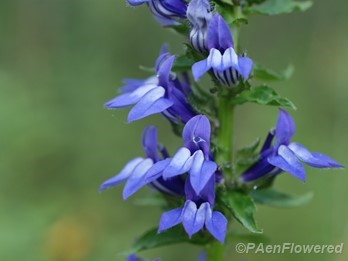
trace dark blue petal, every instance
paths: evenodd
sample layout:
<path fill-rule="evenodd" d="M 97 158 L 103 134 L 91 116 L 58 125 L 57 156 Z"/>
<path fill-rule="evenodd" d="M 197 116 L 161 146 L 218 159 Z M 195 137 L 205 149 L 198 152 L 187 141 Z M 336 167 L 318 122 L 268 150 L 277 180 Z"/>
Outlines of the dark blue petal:
<path fill-rule="evenodd" d="M 146 184 L 145 180 L 144 182 L 144 177 L 146 173 L 153 165 L 153 161 L 150 159 L 145 159 L 140 163 L 136 166 L 132 174 L 128 179 L 125 185 L 123 192 L 123 199 L 125 200 Z"/>
<path fill-rule="evenodd" d="M 242 76 L 244 79 L 248 79 L 253 66 L 253 62 L 250 58 L 246 57 L 238 57 L 238 63 L 239 67 L 235 69 L 242 75 Z"/>
<path fill-rule="evenodd" d="M 293 151 L 300 160 L 309 165 L 316 168 L 342 168 L 343 166 L 334 160 L 327 156 L 323 154 L 317 153 L 312 153 L 300 144 L 296 143 L 292 143 L 288 146 L 291 151 Z"/>
<path fill-rule="evenodd" d="M 129 106 L 136 103 L 140 100 L 148 93 L 157 87 L 156 85 L 150 84 L 146 84 L 148 85 L 143 85 L 134 90 L 134 91 L 122 94 L 116 97 L 103 105 L 106 107 L 109 108 L 121 108 Z"/>
<path fill-rule="evenodd" d="M 166 88 L 168 87 L 168 83 L 170 79 L 171 70 L 173 65 L 174 59 L 175 61 L 175 56 L 171 56 L 169 57 L 163 61 L 158 71 L 159 82 L 159 86 Z"/>
<path fill-rule="evenodd" d="M 197 211 L 197 205 L 193 202 L 188 200 L 185 204 L 182 214 L 182 221 L 185 230 L 191 239 L 192 235 L 196 233 L 203 228 L 205 220 L 205 210 L 203 206 L 202 208 L 203 204 Z"/>
<path fill-rule="evenodd" d="M 215 14 L 211 20 L 208 27 L 207 38 L 207 42 L 209 50 L 210 49 L 214 48 L 220 50 L 218 51 L 223 51 L 229 48 L 234 46 L 232 38 L 229 27 L 228 26 L 224 20 L 219 14 Z"/>
<path fill-rule="evenodd" d="M 144 177 L 145 182 L 148 183 L 152 182 L 161 177 L 165 168 L 167 168 L 169 164 L 171 161 L 171 159 L 165 159 L 155 163 L 147 172 Z"/>
<path fill-rule="evenodd" d="M 128 122 L 130 122 L 141 119 L 147 116 L 161 112 L 173 105 L 173 102 L 165 98 L 163 98 L 165 94 L 165 89 L 161 87 L 157 87 L 148 92 L 131 110 L 128 115 Z"/>
<path fill-rule="evenodd" d="M 215 172 L 217 168 L 217 166 L 215 162 L 205 160 L 204 157 L 203 152 L 199 150 L 194 153 L 193 157 L 193 161 L 189 174 L 190 181 L 193 188 L 197 195 L 201 194 L 200 193 L 207 184 L 210 179 Z"/>
<path fill-rule="evenodd" d="M 304 168 L 296 156 L 287 146 L 281 145 L 278 150 L 278 152 L 279 156 L 275 156 L 271 157 L 268 158 L 268 162 L 274 166 L 275 166 L 291 174 L 302 181 L 305 182 L 306 177 Z"/>
<path fill-rule="evenodd" d="M 196 81 L 197 81 L 207 72 L 212 68 L 210 67 L 212 66 L 208 65 L 208 61 L 209 60 L 205 59 L 204 60 L 197 62 L 192 66 L 192 73 L 195 80 Z"/>
<path fill-rule="evenodd" d="M 181 121 L 185 123 L 195 116 L 196 114 L 191 107 L 187 101 L 185 96 L 179 89 L 173 88 L 171 92 L 169 93 L 168 97 L 172 102 L 173 100 L 173 104 L 174 105 L 169 108 L 168 107 L 168 112 L 172 114 L 175 118 L 179 118 Z"/>
<path fill-rule="evenodd" d="M 167 44 L 163 44 L 160 50 L 160 52 L 159 56 L 156 61 L 155 65 L 155 69 L 157 73 L 161 65 L 170 55 L 169 53 Z"/>
<path fill-rule="evenodd" d="M 182 137 L 184 142 L 184 146 L 190 149 L 191 151 L 192 152 L 198 149 L 201 149 L 201 145 L 205 144 L 204 153 L 206 157 L 209 152 L 210 147 L 209 146 L 210 142 L 211 128 L 210 123 L 207 117 L 203 115 L 197 115 L 188 121 L 184 127 Z"/>
<path fill-rule="evenodd" d="M 144 129 L 142 137 L 142 142 L 143 150 L 144 150 L 147 157 L 148 158 L 152 159 L 155 163 L 156 162 L 159 160 L 158 151 L 157 131 L 157 128 L 153 126 L 148 126 Z"/>
<path fill-rule="evenodd" d="M 160 221 L 159 227 L 158 229 L 158 233 L 160 233 L 163 231 L 175 226 L 180 223 L 182 222 L 182 208 L 177 208 L 172 210 L 171 210 L 162 214 Z"/>
<path fill-rule="evenodd" d="M 145 85 L 151 85 L 158 86 L 158 79 L 156 76 L 152 76 L 144 80 L 142 79 L 123 79 L 124 86 L 120 87 L 119 90 L 121 92 L 132 92 L 136 90 L 138 88 Z"/>
<path fill-rule="evenodd" d="M 240 178 L 242 182 L 249 182 L 273 173 L 273 172 L 276 168 L 271 164 L 268 161 L 268 157 L 273 154 L 273 149 L 269 149 L 260 154 L 260 159 L 254 164 L 244 172 Z"/>
<path fill-rule="evenodd" d="M 206 214 L 206 218 L 205 225 L 208 231 L 218 240 L 222 243 L 224 243 L 225 238 L 227 229 L 227 224 L 228 222 L 225 216 L 221 213 L 216 211 L 212 212 L 210 205 L 207 203 L 205 203 Z"/>
<path fill-rule="evenodd" d="M 273 129 L 271 130 L 270 130 L 261 149 L 260 153 L 261 153 L 267 150 L 271 147 L 273 140 L 275 136 L 275 130 Z"/>
<path fill-rule="evenodd" d="M 122 182 L 131 176 L 134 171 L 134 169 L 145 159 L 138 157 L 140 158 L 136 158 L 128 162 L 125 166 L 120 172 L 120 173 L 113 177 L 103 182 L 99 189 L 99 191 L 112 187 Z"/>
<path fill-rule="evenodd" d="M 285 144 L 283 145 L 288 145 L 291 139 L 295 132 L 295 126 L 294 122 L 292 118 L 285 110 L 281 109 L 280 108 L 276 127 L 276 133 L 275 146 L 277 149 L 280 145 Z"/>
<path fill-rule="evenodd" d="M 193 157 L 191 157 L 191 151 L 184 147 L 179 149 L 171 160 L 170 164 L 169 165 L 163 172 L 163 176 L 165 179 L 179 175 L 186 173 L 191 167 L 193 159 Z"/>
<path fill-rule="evenodd" d="M 215 182 L 216 176 L 217 175 L 212 175 L 210 179 L 200 193 L 200 195 L 199 195 L 202 201 L 210 203 L 212 205 L 214 204 L 215 200 L 215 188 L 216 180 Z"/>

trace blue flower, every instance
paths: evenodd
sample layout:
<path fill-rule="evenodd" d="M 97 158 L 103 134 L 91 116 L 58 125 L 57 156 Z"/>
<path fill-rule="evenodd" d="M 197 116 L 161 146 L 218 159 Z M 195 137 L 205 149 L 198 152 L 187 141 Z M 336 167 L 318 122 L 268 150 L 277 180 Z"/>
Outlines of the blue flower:
<path fill-rule="evenodd" d="M 210 3 L 208 0 L 192 0 L 189 4 L 187 10 L 187 17 L 191 25 L 190 36 L 190 41 L 192 45 L 198 52 L 202 53 L 209 52 L 207 44 L 207 36 L 208 26 L 210 21 L 213 16 Z"/>
<path fill-rule="evenodd" d="M 186 122 L 196 114 L 186 100 L 185 94 L 189 92 L 188 82 L 181 82 L 176 75 L 171 72 L 175 56 L 170 56 L 165 46 L 161 51 L 155 65 L 156 75 L 145 80 L 129 79 L 124 80 L 125 85 L 119 90 L 124 93 L 118 96 L 106 103 L 104 106 L 111 109 L 118 108 L 122 108 L 134 105 L 128 115 L 128 122 L 130 122 L 141 119 L 152 114 L 161 113 L 170 120 L 176 123 L 179 121 Z"/>
<path fill-rule="evenodd" d="M 133 6 L 137 6 L 146 3 L 157 21 L 164 26 L 177 25 L 179 24 L 177 19 L 184 18 L 186 17 L 186 12 L 187 6 L 185 2 L 181 0 L 127 0 L 129 4 Z"/>
<path fill-rule="evenodd" d="M 316 152 L 311 152 L 300 144 L 290 141 L 295 132 L 295 125 L 293 120 L 289 114 L 284 110 L 280 109 L 278 118 L 275 130 L 271 130 L 261 150 L 258 162 L 257 162 L 242 174 L 241 179 L 242 182 L 247 182 L 255 180 L 262 177 L 272 177 L 284 171 L 289 173 L 304 182 L 306 178 L 305 169 L 301 163 L 302 162 L 312 167 L 319 168 L 343 168 L 343 166 L 324 154 Z M 275 139 L 273 146 L 272 144 L 274 137 Z"/>
<path fill-rule="evenodd" d="M 158 231 L 159 233 L 172 227 L 182 223 L 185 230 L 190 237 L 205 227 L 216 239 L 223 243 L 226 235 L 228 221 L 223 214 L 217 211 L 213 211 L 213 206 L 215 198 L 215 179 L 212 177 L 200 195 L 197 195 L 191 186 L 190 182 L 186 181 L 185 191 L 187 200 L 186 201 L 184 207 L 171 210 L 162 214 Z"/>
<path fill-rule="evenodd" d="M 184 146 L 178 150 L 172 158 L 157 162 L 154 166 L 149 169 L 145 178 L 147 181 L 151 181 L 160 177 L 167 179 L 187 173 L 189 173 L 188 179 L 197 195 L 200 193 L 217 170 L 217 164 L 211 160 L 210 149 L 210 137 L 211 129 L 209 121 L 207 117 L 203 115 L 197 115 L 188 121 L 184 127 L 182 137 L 184 142 Z"/>
<path fill-rule="evenodd" d="M 253 65 L 252 59 L 245 57 L 237 56 L 234 47 L 233 39 L 228 26 L 221 16 L 219 14 L 215 14 L 209 24 L 207 34 L 207 44 L 209 51 L 209 56 L 205 59 L 194 64 L 191 70 L 196 81 L 202 77 L 207 72 L 211 70 L 218 81 L 222 84 L 228 86 L 233 86 L 237 84 L 241 78 L 248 79 L 250 73 Z"/>
<path fill-rule="evenodd" d="M 129 161 L 126 165 L 120 172 L 120 173 L 104 182 L 100 187 L 100 191 L 114 186 L 126 180 L 127 180 L 123 192 L 123 199 L 127 199 L 129 197 L 142 187 L 150 182 L 144 181 L 144 177 L 148 170 L 157 162 L 161 161 L 162 157 L 166 157 L 168 156 L 166 149 L 157 143 L 157 132 L 156 128 L 152 126 L 149 126 L 144 129 L 142 141 L 143 145 L 143 149 L 146 155 L 146 158 L 139 157 Z M 165 181 L 163 178 L 159 177 L 158 179 L 154 179 L 149 185 L 163 193 L 174 196 L 184 195 L 184 181 L 179 177 L 175 177 Z M 160 158 L 158 151 L 160 151 L 162 155 Z"/>

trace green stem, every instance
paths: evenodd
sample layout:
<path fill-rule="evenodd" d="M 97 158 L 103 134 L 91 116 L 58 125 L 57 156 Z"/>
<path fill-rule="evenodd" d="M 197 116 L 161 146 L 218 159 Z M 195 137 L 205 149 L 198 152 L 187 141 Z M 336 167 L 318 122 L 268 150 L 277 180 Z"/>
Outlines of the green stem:
<path fill-rule="evenodd" d="M 224 245 L 218 242 L 215 242 L 206 246 L 207 260 L 208 261 L 223 261 L 224 251 Z"/>
<path fill-rule="evenodd" d="M 231 97 L 228 95 L 226 96 L 221 96 L 219 99 L 218 118 L 219 122 L 219 126 L 216 135 L 217 151 L 215 157 L 217 164 L 222 167 L 225 178 L 232 177 L 232 170 L 231 165 L 233 153 L 233 118 L 234 110 Z"/>

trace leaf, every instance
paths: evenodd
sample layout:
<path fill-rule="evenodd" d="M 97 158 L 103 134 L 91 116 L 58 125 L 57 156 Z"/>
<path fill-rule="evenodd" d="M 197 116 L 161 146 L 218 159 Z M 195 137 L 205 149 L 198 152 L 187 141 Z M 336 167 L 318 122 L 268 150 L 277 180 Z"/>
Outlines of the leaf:
<path fill-rule="evenodd" d="M 249 195 L 236 191 L 228 191 L 221 195 L 221 199 L 223 203 L 237 220 L 242 224 L 245 228 L 254 233 L 262 233 L 262 230 L 258 228 L 254 219 L 255 205 L 252 199 Z"/>
<path fill-rule="evenodd" d="M 251 144 L 246 146 L 243 148 L 238 150 L 236 154 L 236 167 L 237 172 L 241 172 L 249 167 L 256 162 L 259 158 L 259 153 L 255 151 L 258 147 L 260 143 L 259 137 L 256 141 Z"/>
<path fill-rule="evenodd" d="M 273 189 L 269 189 L 265 190 L 255 190 L 250 193 L 251 197 L 253 198 L 256 203 L 270 206 L 275 207 L 280 207 L 284 208 L 297 207 L 304 205 L 310 202 L 313 197 L 313 193 L 309 192 L 300 196 L 296 196 L 287 194 L 280 192 L 278 192 Z"/>
<path fill-rule="evenodd" d="M 271 81 L 284 80 L 288 80 L 292 76 L 294 71 L 294 67 L 291 65 L 288 66 L 284 71 L 280 72 L 276 72 L 272 70 L 266 68 L 258 64 L 254 64 L 254 70 L 253 68 L 254 78 L 261 80 Z"/>
<path fill-rule="evenodd" d="M 288 107 L 294 109 L 296 109 L 296 107 L 291 101 L 286 98 L 284 98 L 277 94 L 275 90 L 268 86 L 265 85 L 257 87 L 253 87 L 248 90 L 246 90 L 237 95 L 234 99 L 234 103 L 240 105 L 249 102 L 255 103 L 263 105 L 269 105 L 273 106 Z"/>
<path fill-rule="evenodd" d="M 155 248 L 170 245 L 182 243 L 189 243 L 197 245 L 205 245 L 211 241 L 212 237 L 207 233 L 199 233 L 195 235 L 190 239 L 182 227 L 183 226 L 176 226 L 158 234 L 157 232 L 157 228 L 153 228 L 149 230 L 142 235 L 135 241 L 130 249 L 125 253 L 136 253 L 141 251 Z"/>
<path fill-rule="evenodd" d="M 297 11 L 305 11 L 311 7 L 313 3 L 312 1 L 304 1 L 284 0 L 268 0 L 258 5 L 254 5 L 246 9 L 248 13 L 253 13 L 265 15 L 275 15 L 291 13 Z"/>
<path fill-rule="evenodd" d="M 186 36 L 189 34 L 190 30 L 189 23 L 181 23 L 183 24 L 175 25 L 166 26 L 166 28 L 170 28 L 177 32 L 178 33 L 183 35 Z"/>
<path fill-rule="evenodd" d="M 182 71 L 190 71 L 192 67 L 192 66 L 195 62 L 194 60 L 189 57 L 185 54 L 186 55 L 177 56 L 174 62 L 173 66 L 172 71 L 177 71 L 175 72 Z"/>
<path fill-rule="evenodd" d="M 255 140 L 256 141 L 238 150 L 236 155 L 238 159 L 239 158 L 246 158 L 252 156 L 255 152 L 260 143 L 260 138 L 259 138 Z"/>

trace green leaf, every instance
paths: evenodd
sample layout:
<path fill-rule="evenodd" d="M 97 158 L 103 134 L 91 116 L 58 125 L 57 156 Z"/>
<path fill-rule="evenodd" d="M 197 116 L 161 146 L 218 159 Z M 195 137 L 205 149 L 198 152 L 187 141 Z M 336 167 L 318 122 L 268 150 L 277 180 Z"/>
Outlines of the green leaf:
<path fill-rule="evenodd" d="M 255 202 L 259 204 L 268 205 L 274 207 L 288 208 L 293 207 L 298 207 L 304 205 L 308 203 L 312 200 L 313 196 L 313 192 L 309 192 L 305 194 L 300 196 L 296 196 L 287 194 L 280 192 L 278 192 L 273 189 L 268 189 L 266 190 L 255 190 L 250 193 L 251 197 L 253 198 Z"/>
<path fill-rule="evenodd" d="M 244 193 L 236 191 L 228 191 L 221 195 L 221 199 L 223 203 L 237 220 L 242 224 L 245 228 L 254 233 L 262 233 L 262 230 L 258 228 L 254 219 L 255 205 L 251 197 Z"/>
<path fill-rule="evenodd" d="M 284 0 L 268 0 L 258 5 L 254 5 L 248 8 L 247 11 L 249 13 L 253 13 L 267 15 L 275 15 L 291 13 L 297 11 L 305 11 L 311 7 L 313 3 L 312 1 L 304 1 Z"/>
<path fill-rule="evenodd" d="M 239 173 L 246 169 L 256 162 L 259 158 L 259 153 L 255 151 L 258 147 L 260 143 L 259 137 L 256 141 L 251 144 L 246 146 L 243 148 L 238 150 L 236 154 L 236 169 L 238 173 Z"/>
<path fill-rule="evenodd" d="M 188 35 L 190 31 L 190 27 L 188 21 L 187 23 L 183 23 L 179 25 L 166 26 L 166 28 L 170 28 L 177 32 L 178 33 L 183 35 L 186 36 Z"/>
<path fill-rule="evenodd" d="M 288 107 L 294 109 L 296 109 L 296 107 L 291 101 L 286 98 L 284 98 L 277 94 L 275 90 L 268 86 L 265 85 L 257 87 L 253 87 L 248 90 L 246 90 L 237 95 L 234 99 L 234 103 L 240 105 L 249 102 L 255 103 L 263 105 L 269 105 L 273 106 Z"/>
<path fill-rule="evenodd" d="M 186 55 L 177 56 L 174 62 L 173 66 L 172 71 L 178 72 L 179 71 L 190 71 L 192 66 L 195 62 L 194 60 L 190 58 L 185 54 Z"/>
<path fill-rule="evenodd" d="M 270 81 L 284 80 L 288 80 L 292 76 L 294 71 L 294 67 L 291 65 L 288 66 L 284 71 L 280 72 L 276 72 L 272 70 L 266 68 L 258 64 L 254 64 L 253 72 L 254 74 L 254 78 L 261 80 Z"/>
<path fill-rule="evenodd" d="M 212 237 L 207 233 L 199 233 L 195 235 L 190 239 L 187 234 L 181 226 L 177 226 L 165 231 L 158 234 L 157 232 L 157 228 L 150 229 L 142 235 L 135 241 L 130 249 L 125 253 L 136 253 L 141 251 L 155 248 L 170 245 L 182 243 L 189 243 L 199 245 L 205 245 L 211 241 Z"/>

